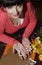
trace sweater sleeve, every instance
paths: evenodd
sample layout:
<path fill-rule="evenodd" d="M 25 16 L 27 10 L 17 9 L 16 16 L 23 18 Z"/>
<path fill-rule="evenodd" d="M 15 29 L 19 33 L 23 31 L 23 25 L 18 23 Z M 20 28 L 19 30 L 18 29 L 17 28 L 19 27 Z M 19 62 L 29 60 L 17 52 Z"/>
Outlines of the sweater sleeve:
<path fill-rule="evenodd" d="M 29 23 L 26 28 L 23 34 L 23 38 L 29 38 L 29 37 L 33 31 L 36 25 L 37 21 L 35 13 L 35 10 L 30 2 L 27 4 L 28 8 L 29 18 Z"/>
<path fill-rule="evenodd" d="M 4 43 L 12 45 L 18 42 L 16 39 L 12 38 L 11 37 L 4 34 L 5 25 L 0 18 L 0 41 Z"/>

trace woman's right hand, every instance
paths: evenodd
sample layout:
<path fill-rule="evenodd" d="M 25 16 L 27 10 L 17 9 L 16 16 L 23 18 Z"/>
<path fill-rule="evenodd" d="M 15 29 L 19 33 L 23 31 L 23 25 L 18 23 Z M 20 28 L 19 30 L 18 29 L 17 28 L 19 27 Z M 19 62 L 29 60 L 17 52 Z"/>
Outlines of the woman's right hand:
<path fill-rule="evenodd" d="M 20 58 L 22 59 L 22 56 L 25 60 L 27 56 L 26 55 L 26 51 L 22 44 L 19 42 L 13 45 L 13 54 L 15 50 L 16 50 Z"/>

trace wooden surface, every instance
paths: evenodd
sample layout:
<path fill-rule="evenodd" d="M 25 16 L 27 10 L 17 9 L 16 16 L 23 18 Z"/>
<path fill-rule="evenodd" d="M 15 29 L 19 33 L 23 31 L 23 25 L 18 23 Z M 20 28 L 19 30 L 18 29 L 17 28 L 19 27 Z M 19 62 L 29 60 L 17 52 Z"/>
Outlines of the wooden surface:
<path fill-rule="evenodd" d="M 2 56 L 2 58 L 0 60 L 0 65 L 25 65 L 26 61 L 27 60 L 21 60 L 17 54 L 13 54 L 12 51 L 12 49 L 10 49 L 7 55 L 8 56 Z"/>

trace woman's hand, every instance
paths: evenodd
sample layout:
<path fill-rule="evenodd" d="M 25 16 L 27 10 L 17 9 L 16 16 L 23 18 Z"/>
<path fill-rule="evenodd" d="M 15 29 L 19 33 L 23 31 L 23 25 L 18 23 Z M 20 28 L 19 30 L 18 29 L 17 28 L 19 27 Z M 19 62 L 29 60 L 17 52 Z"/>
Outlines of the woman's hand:
<path fill-rule="evenodd" d="M 31 51 L 32 50 L 30 45 L 31 43 L 27 38 L 23 38 L 25 39 L 22 39 L 22 43 L 26 50 L 28 55 L 29 55 L 29 54 Z"/>
<path fill-rule="evenodd" d="M 13 47 L 13 53 L 15 49 L 16 50 L 20 58 L 22 59 L 22 56 L 25 60 L 27 56 L 26 55 L 26 51 L 22 44 L 18 42 L 19 43 L 14 44 Z"/>

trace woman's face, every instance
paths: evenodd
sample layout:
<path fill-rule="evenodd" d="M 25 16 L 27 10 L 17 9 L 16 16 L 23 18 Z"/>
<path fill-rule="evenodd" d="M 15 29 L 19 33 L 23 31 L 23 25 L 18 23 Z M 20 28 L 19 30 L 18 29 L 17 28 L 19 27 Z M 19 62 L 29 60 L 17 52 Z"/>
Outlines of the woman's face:
<path fill-rule="evenodd" d="M 5 9 L 9 15 L 10 16 L 16 19 L 17 18 L 22 14 L 23 10 L 23 5 L 13 5 L 15 6 L 7 7 Z"/>

